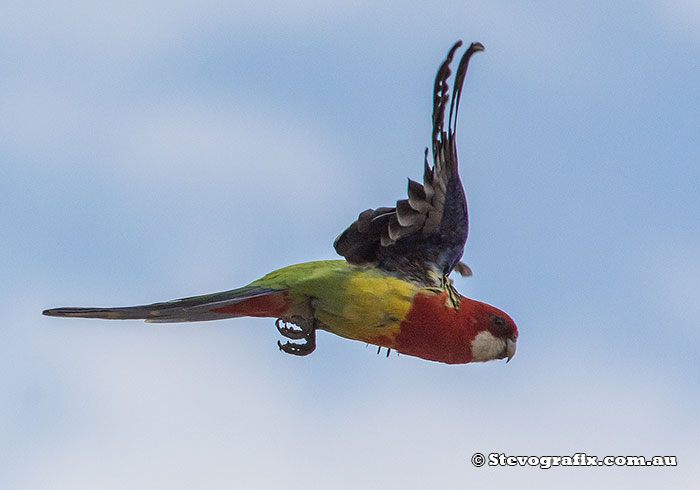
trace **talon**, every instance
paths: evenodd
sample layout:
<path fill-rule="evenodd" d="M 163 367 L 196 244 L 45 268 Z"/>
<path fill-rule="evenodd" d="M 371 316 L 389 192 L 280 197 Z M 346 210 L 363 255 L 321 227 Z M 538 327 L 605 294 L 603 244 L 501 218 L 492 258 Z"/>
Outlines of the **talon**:
<path fill-rule="evenodd" d="M 312 302 L 310 299 L 308 307 L 308 316 L 293 316 L 290 318 L 278 318 L 275 323 L 276 327 L 281 335 L 292 340 L 304 340 L 304 343 L 299 343 L 287 342 L 283 344 L 278 340 L 278 346 L 280 350 L 286 353 L 299 356 L 305 356 L 313 352 L 316 347 L 316 324 Z M 288 322 L 300 328 L 296 329 L 287 326 Z"/>
<path fill-rule="evenodd" d="M 299 356 L 305 356 L 311 354 L 315 349 L 316 345 L 315 338 L 315 334 L 307 338 L 306 337 L 306 342 L 300 344 L 289 342 L 283 344 L 278 340 L 278 346 L 280 350 L 286 353 Z"/>
<path fill-rule="evenodd" d="M 297 329 L 291 327 L 287 327 L 287 322 L 279 317 L 275 323 L 276 327 L 280 334 L 287 338 L 294 340 L 299 340 L 305 338 L 308 334 L 303 328 Z M 283 324 L 284 326 L 279 325 Z"/>

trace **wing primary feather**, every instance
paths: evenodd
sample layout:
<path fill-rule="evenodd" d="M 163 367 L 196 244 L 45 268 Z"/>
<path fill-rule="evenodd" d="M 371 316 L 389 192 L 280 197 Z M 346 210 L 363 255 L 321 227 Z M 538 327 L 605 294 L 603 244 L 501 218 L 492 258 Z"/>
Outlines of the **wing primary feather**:
<path fill-rule="evenodd" d="M 468 66 L 470 59 L 475 52 L 484 51 L 485 47 L 479 42 L 471 43 L 469 47 L 462 57 L 459 64 L 455 77 L 452 97 L 448 122 L 448 137 L 452 137 L 456 131 L 457 122 L 457 118 L 464 80 L 465 80 Z"/>
<path fill-rule="evenodd" d="M 433 97 L 434 101 L 433 114 L 433 149 L 434 155 L 438 146 L 443 129 L 444 120 L 445 106 L 449 99 L 449 88 L 447 81 L 451 73 L 449 66 L 457 49 L 463 45 L 461 40 L 455 43 L 448 53 L 446 58 L 441 65 L 437 73 L 434 85 L 434 93 Z"/>
<path fill-rule="evenodd" d="M 480 43 L 472 43 L 461 57 L 452 82 L 451 65 L 458 49 L 464 45 L 458 40 L 450 49 L 439 67 L 434 81 L 431 144 L 425 149 L 423 183 L 408 179 L 407 199 L 396 201 L 395 207 L 364 211 L 334 242 L 335 250 L 353 264 L 372 264 L 389 271 L 401 271 L 406 267 L 411 268 L 411 277 L 421 277 L 422 271 L 429 282 L 431 271 L 436 267 L 447 275 L 453 270 L 462 254 L 467 235 L 468 221 L 464 191 L 459 178 L 455 134 L 456 123 L 463 87 L 470 58 L 476 52 L 485 49 Z M 459 267 L 459 272 L 468 273 L 467 267 Z M 432 152 L 432 163 L 427 159 Z"/>

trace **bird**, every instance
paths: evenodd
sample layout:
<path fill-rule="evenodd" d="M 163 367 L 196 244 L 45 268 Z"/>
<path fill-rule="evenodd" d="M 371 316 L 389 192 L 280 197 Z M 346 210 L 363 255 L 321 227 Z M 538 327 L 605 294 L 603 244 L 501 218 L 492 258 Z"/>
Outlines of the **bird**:
<path fill-rule="evenodd" d="M 344 338 L 370 344 L 405 355 L 448 364 L 462 364 L 512 358 L 516 351 L 518 329 L 512 318 L 496 307 L 460 295 L 449 276 L 454 271 L 468 277 L 472 270 L 461 261 L 468 233 L 468 216 L 466 198 L 458 170 L 456 127 L 463 86 L 471 56 L 485 49 L 480 42 L 471 43 L 462 55 L 455 73 L 451 97 L 449 83 L 452 60 L 463 42 L 457 40 L 438 69 L 433 88 L 432 137 L 431 143 L 432 167 L 428 161 L 429 149 L 425 148 L 423 184 L 408 178 L 407 199 L 397 200 L 395 206 L 366 210 L 334 240 L 334 248 L 343 259 L 306 262 L 276 270 L 245 286 L 227 291 L 138 306 L 118 307 L 64 307 L 44 310 L 46 316 L 128 320 L 138 319 L 154 323 L 195 322 L 240 317 L 269 317 L 275 319 L 276 328 L 286 341 L 277 343 L 281 352 L 304 357 L 316 350 L 316 331 L 326 331 Z"/>

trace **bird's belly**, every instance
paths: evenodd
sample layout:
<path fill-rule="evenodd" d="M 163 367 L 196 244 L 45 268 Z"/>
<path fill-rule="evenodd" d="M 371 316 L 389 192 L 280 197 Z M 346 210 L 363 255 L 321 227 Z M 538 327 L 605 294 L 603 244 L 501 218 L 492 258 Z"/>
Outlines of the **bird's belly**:
<path fill-rule="evenodd" d="M 407 316 L 414 297 L 420 288 L 413 283 L 392 277 L 363 274 L 358 274 L 348 279 L 343 286 L 341 291 L 334 291 L 326 295 L 319 295 L 314 301 L 315 318 L 319 323 L 318 327 L 340 336 L 387 347 L 391 347 L 400 330 L 400 324 Z"/>

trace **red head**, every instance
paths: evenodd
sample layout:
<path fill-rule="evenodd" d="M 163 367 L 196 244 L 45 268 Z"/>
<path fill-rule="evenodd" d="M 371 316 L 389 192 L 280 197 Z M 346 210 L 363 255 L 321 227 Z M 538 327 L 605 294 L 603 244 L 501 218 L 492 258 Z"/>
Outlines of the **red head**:
<path fill-rule="evenodd" d="M 460 311 L 464 308 L 469 310 L 469 315 L 461 315 L 465 320 L 469 329 L 473 331 L 474 335 L 471 341 L 472 362 L 482 362 L 497 359 L 507 358 L 507 362 L 515 355 L 518 335 L 517 327 L 512 319 L 504 312 L 490 305 L 462 297 L 462 301 L 460 305 Z"/>
<path fill-rule="evenodd" d="M 394 348 L 402 353 L 440 362 L 453 364 L 458 363 L 481 362 L 505 358 L 509 360 L 515 355 L 518 331 L 514 322 L 507 314 L 487 304 L 462 297 L 458 308 L 452 307 L 448 300 L 447 294 L 429 295 L 419 293 L 414 298 L 411 309 L 401 325 L 401 330 L 395 340 Z"/>

